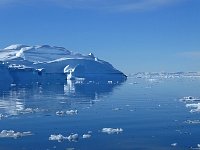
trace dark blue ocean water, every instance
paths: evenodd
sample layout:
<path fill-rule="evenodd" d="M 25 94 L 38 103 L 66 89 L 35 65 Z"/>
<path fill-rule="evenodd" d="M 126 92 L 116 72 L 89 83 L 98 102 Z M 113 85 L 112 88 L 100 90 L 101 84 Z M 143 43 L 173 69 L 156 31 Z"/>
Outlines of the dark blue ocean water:
<path fill-rule="evenodd" d="M 197 148 L 200 143 L 200 122 L 200 114 L 197 108 L 196 112 L 189 112 L 193 109 L 186 106 L 185 102 L 180 101 L 181 98 L 188 96 L 200 97 L 200 78 L 183 78 L 161 79 L 152 79 L 129 77 L 125 82 L 121 83 L 107 82 L 109 83 L 88 82 L 84 83 L 80 82 L 72 82 L 49 84 L 15 85 L 3 89 L 4 85 L 1 85 L 0 96 L 0 132 L 3 130 L 12 130 L 16 132 L 23 132 L 30 131 L 32 135 L 12 137 L 0 135 L 0 150 L 73 150 L 71 149 L 80 150 L 149 150 L 179 150 Z M 61 134 L 66 137 L 72 134 L 78 134 L 79 138 L 74 141 L 70 141 L 66 139 L 60 142 L 49 140 L 49 136 L 54 135 Z M 114 128 L 112 129 L 123 128 L 122 132 L 110 134 L 101 132 L 103 128 Z M 67 114 L 65 112 L 71 110 L 77 110 L 77 113 Z M 90 134 L 91 138 L 82 138 L 82 134 Z M 196 120 L 196 124 L 191 122 Z M 198 102 L 192 102 L 197 104 Z M 62 110 L 64 113 L 60 113 Z"/>

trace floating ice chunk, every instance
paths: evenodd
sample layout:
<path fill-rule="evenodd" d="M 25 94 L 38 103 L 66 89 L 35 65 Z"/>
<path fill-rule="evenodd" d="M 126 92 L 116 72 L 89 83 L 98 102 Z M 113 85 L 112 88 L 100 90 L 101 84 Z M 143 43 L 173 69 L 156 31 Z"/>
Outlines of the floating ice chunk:
<path fill-rule="evenodd" d="M 25 108 L 25 109 L 20 111 L 21 115 L 22 114 L 35 113 L 40 111 L 39 108 Z"/>
<path fill-rule="evenodd" d="M 56 134 L 58 135 L 54 134 L 52 135 L 50 135 L 49 140 L 54 141 L 56 141 L 61 142 L 65 140 L 74 141 L 78 141 L 78 134 L 72 134 L 67 137 L 66 135 L 66 137 L 61 134 Z"/>
<path fill-rule="evenodd" d="M 200 120 L 186 120 L 185 123 L 192 124 L 200 124 Z"/>
<path fill-rule="evenodd" d="M 0 134 L 0 138 L 15 138 L 15 139 L 20 137 L 32 135 L 32 133 L 30 131 L 26 132 L 16 132 L 12 130 L 2 130 Z"/>
<path fill-rule="evenodd" d="M 66 148 L 66 150 L 75 150 L 75 148 Z"/>
<path fill-rule="evenodd" d="M 8 115 L 0 114 L 0 120 L 2 120 L 4 118 L 8 117 Z"/>
<path fill-rule="evenodd" d="M 12 83 L 12 84 L 9 86 L 14 87 L 17 85 Z"/>
<path fill-rule="evenodd" d="M 191 113 L 196 112 L 200 112 L 200 103 L 196 103 L 198 104 L 186 104 L 186 107 L 190 108 L 194 108 L 190 110 Z"/>
<path fill-rule="evenodd" d="M 195 148 L 192 147 L 191 149 L 200 150 L 200 144 L 197 144 L 197 147 Z"/>
<path fill-rule="evenodd" d="M 116 134 L 123 132 L 123 129 L 121 128 L 115 128 L 117 129 L 113 128 L 103 128 L 102 131 L 104 133 L 111 134 L 118 133 Z"/>
<path fill-rule="evenodd" d="M 180 99 L 180 101 L 185 102 L 189 102 L 200 101 L 200 98 L 199 97 L 187 96 L 188 97 L 184 97 Z"/>
<path fill-rule="evenodd" d="M 78 110 L 68 110 L 66 111 L 58 111 L 57 110 L 56 115 L 60 116 L 69 115 L 74 115 L 78 114 Z"/>
<path fill-rule="evenodd" d="M 61 116 L 62 116 L 66 113 L 63 111 L 58 111 L 57 110 L 56 115 Z"/>
<path fill-rule="evenodd" d="M 172 143 L 171 146 L 175 147 L 176 145 L 177 147 L 177 143 Z"/>
<path fill-rule="evenodd" d="M 67 139 L 67 138 L 60 134 L 56 135 L 51 135 L 49 138 L 49 140 L 61 142 L 66 139 Z"/>
<path fill-rule="evenodd" d="M 123 109 L 121 108 L 116 108 L 112 109 L 114 111 L 118 111 Z"/>
<path fill-rule="evenodd" d="M 92 136 L 89 134 L 83 134 L 82 138 L 85 139 L 90 138 Z"/>
<path fill-rule="evenodd" d="M 78 114 L 78 110 L 69 110 L 65 112 L 67 113 L 65 114 L 69 115 L 73 115 Z"/>
<path fill-rule="evenodd" d="M 152 83 L 157 82 L 158 82 L 158 79 L 155 79 L 151 78 L 147 80 Z"/>
<path fill-rule="evenodd" d="M 112 84 L 113 82 L 112 81 L 108 81 L 108 84 Z"/>
<path fill-rule="evenodd" d="M 88 131 L 88 134 L 91 134 L 92 132 L 93 131 Z"/>
<path fill-rule="evenodd" d="M 4 116 L 3 114 L 0 114 L 0 120 L 5 117 Z"/>
<path fill-rule="evenodd" d="M 72 134 L 70 135 L 66 138 L 70 141 L 76 141 L 74 142 L 78 141 L 78 134 Z"/>

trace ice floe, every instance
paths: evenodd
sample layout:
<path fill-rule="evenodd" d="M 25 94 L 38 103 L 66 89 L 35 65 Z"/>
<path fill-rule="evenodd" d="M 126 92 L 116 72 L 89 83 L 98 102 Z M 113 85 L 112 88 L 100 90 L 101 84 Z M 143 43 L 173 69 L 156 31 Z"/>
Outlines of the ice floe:
<path fill-rule="evenodd" d="M 21 115 L 22 114 L 35 113 L 40 111 L 39 108 L 26 108 L 20 111 Z"/>
<path fill-rule="evenodd" d="M 70 135 L 66 138 L 70 141 L 74 141 L 74 142 L 78 141 L 79 136 L 77 135 L 79 134 L 72 134 Z"/>
<path fill-rule="evenodd" d="M 196 112 L 200 112 L 200 103 L 194 103 L 192 104 L 186 104 L 186 107 L 191 108 L 190 112 L 192 113 Z"/>
<path fill-rule="evenodd" d="M 4 118 L 9 117 L 7 115 L 1 114 L 0 115 L 0 120 L 2 120 Z"/>
<path fill-rule="evenodd" d="M 58 111 L 57 110 L 56 115 L 61 116 L 65 115 L 65 111 Z"/>
<path fill-rule="evenodd" d="M 79 140 L 79 136 L 76 132 L 76 134 L 71 133 L 69 136 L 65 136 L 61 134 L 54 134 L 50 135 L 49 140 L 52 141 L 56 141 L 61 142 L 65 140 L 68 140 L 70 142 L 77 142 Z M 88 131 L 87 133 L 83 134 L 81 138 L 83 139 L 87 139 L 91 138 L 91 135 L 92 131 Z"/>
<path fill-rule="evenodd" d="M 83 134 L 82 138 L 85 139 L 90 138 L 92 136 L 89 134 Z"/>
<path fill-rule="evenodd" d="M 185 102 L 191 102 L 200 101 L 200 98 L 199 97 L 187 96 L 188 97 L 184 97 L 180 99 L 180 101 Z"/>
<path fill-rule="evenodd" d="M 25 132 L 16 132 L 12 130 L 2 130 L 0 134 L 0 138 L 15 138 L 15 139 L 20 137 L 29 136 L 33 134 L 29 131 Z"/>
<path fill-rule="evenodd" d="M 116 107 L 118 108 L 114 108 L 111 110 L 116 111 L 122 110 L 122 108 L 120 108 Z"/>
<path fill-rule="evenodd" d="M 68 110 L 66 111 L 58 111 L 57 110 L 56 115 L 60 116 L 69 115 L 77 115 L 78 114 L 78 110 Z"/>
<path fill-rule="evenodd" d="M 190 124 L 200 124 L 200 120 L 186 120 L 185 123 Z"/>
<path fill-rule="evenodd" d="M 199 97 L 189 96 L 187 96 L 179 99 L 182 103 L 183 102 L 187 104 L 185 105 L 186 107 L 191 109 L 190 112 L 192 113 L 196 112 L 200 112 L 200 101 L 199 103 L 200 99 Z"/>
<path fill-rule="evenodd" d="M 191 149 L 198 150 L 200 150 L 200 144 L 197 144 L 197 147 L 191 147 Z"/>
<path fill-rule="evenodd" d="M 101 131 L 104 133 L 111 134 L 118 133 L 116 134 L 123 132 L 123 129 L 121 128 L 103 128 Z"/>
<path fill-rule="evenodd" d="M 66 150 L 75 150 L 75 148 L 66 148 Z"/>
<path fill-rule="evenodd" d="M 65 114 L 69 115 L 73 115 L 78 114 L 78 110 L 69 110 L 65 112 L 67 113 Z"/>
<path fill-rule="evenodd" d="M 54 134 L 52 135 L 50 135 L 49 140 L 54 141 L 62 142 L 62 141 L 66 140 L 75 142 L 78 141 L 78 137 L 79 138 L 78 134 L 71 134 L 68 136 L 64 136 L 61 134 L 56 134 L 58 135 Z"/>
<path fill-rule="evenodd" d="M 49 140 L 54 141 L 62 142 L 62 141 L 66 139 L 67 138 L 60 134 L 57 135 L 50 135 Z"/>
<path fill-rule="evenodd" d="M 177 147 L 177 143 L 172 143 L 171 146 L 175 147 L 176 145 Z"/>

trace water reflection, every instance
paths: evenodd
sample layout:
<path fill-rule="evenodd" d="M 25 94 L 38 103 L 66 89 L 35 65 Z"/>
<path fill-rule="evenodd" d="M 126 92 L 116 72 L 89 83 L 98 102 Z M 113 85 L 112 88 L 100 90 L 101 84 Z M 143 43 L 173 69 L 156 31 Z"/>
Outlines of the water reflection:
<path fill-rule="evenodd" d="M 63 110 L 80 107 L 84 105 L 93 105 L 99 98 L 107 96 L 112 93 L 114 89 L 122 84 L 122 82 L 116 81 L 85 81 L 87 80 L 79 81 L 73 81 L 69 80 L 64 83 L 59 83 L 53 84 L 49 83 L 45 84 L 41 84 L 37 83 L 29 85 L 14 85 L 10 86 L 8 90 L 1 90 L 0 97 L 0 114 L 4 114 L 8 116 L 13 116 L 21 114 L 32 114 L 36 112 L 49 112 L 54 113 L 59 110 Z"/>

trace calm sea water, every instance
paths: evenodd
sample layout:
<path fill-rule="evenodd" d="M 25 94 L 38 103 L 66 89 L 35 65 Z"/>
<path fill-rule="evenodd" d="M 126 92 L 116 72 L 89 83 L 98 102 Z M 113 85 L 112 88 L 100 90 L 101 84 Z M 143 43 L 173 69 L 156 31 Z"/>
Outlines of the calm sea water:
<path fill-rule="evenodd" d="M 73 150 L 100 150 L 105 149 L 112 150 L 167 150 L 172 149 L 176 150 L 191 149 L 200 149 L 197 144 L 200 144 L 200 114 L 197 107 L 186 107 L 187 103 L 179 100 L 186 96 L 194 96 L 198 100 L 191 103 L 197 104 L 200 96 L 200 78 L 153 79 L 135 78 L 133 77 L 122 83 L 116 83 L 110 82 L 106 83 L 90 82 L 85 83 L 79 82 L 70 82 L 55 84 L 51 84 L 17 85 L 13 85 L 8 88 L 2 88 L 5 86 L 1 84 L 0 97 L 0 132 L 3 130 L 12 130 L 19 133 L 30 131 L 32 135 L 19 136 L 15 137 L 11 135 L 6 136 L 1 133 L 0 138 L 0 150 Z M 49 140 L 49 136 L 61 134 L 66 137 L 72 134 L 78 134 L 78 139 L 72 140 L 64 139 L 63 141 Z M 111 128 L 120 130 L 121 132 L 106 133 L 102 132 L 102 128 Z M 91 135 L 91 137 L 83 138 L 83 134 Z M 193 108 L 197 112 L 190 112 Z"/>

